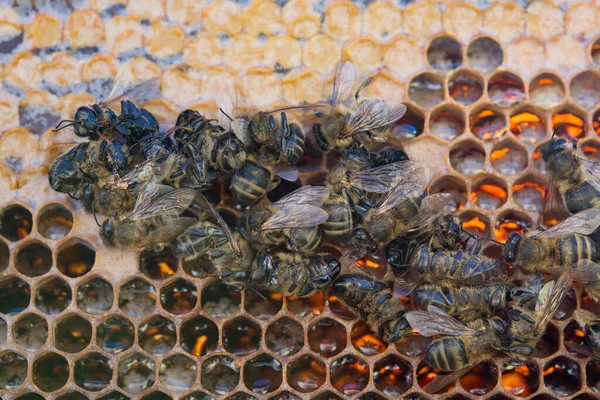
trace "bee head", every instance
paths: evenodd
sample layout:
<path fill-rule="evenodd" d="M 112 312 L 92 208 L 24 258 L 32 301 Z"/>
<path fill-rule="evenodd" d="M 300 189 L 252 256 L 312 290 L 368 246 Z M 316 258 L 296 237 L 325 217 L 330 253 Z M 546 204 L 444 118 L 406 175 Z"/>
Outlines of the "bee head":
<path fill-rule="evenodd" d="M 362 228 L 358 228 L 354 230 L 352 237 L 352 243 L 356 245 L 360 249 L 370 253 L 377 251 L 378 246 L 374 243 L 368 233 Z"/>
<path fill-rule="evenodd" d="M 547 162 L 549 158 L 567 150 L 576 148 L 576 143 L 575 141 L 571 143 L 566 140 L 561 138 L 562 139 L 553 139 L 540 147 L 540 149 L 544 161 Z"/>
<path fill-rule="evenodd" d="M 115 220 L 112 218 L 107 218 L 102 224 L 100 234 L 102 238 L 105 245 L 109 247 L 116 247 L 115 236 Z"/>
<path fill-rule="evenodd" d="M 73 124 L 74 131 L 77 136 L 84 137 L 88 137 L 92 140 L 97 140 L 99 137 L 97 130 L 99 122 L 99 116 L 97 110 L 89 107 L 80 107 L 76 112 L 74 117 Z"/>
<path fill-rule="evenodd" d="M 502 253 L 504 260 L 508 263 L 513 263 L 516 259 L 517 247 L 522 237 L 519 233 L 514 232 L 509 235 L 506 241 Z"/>
<path fill-rule="evenodd" d="M 380 166 L 402 161 L 406 161 L 410 159 L 403 149 L 396 147 L 391 147 L 383 150 L 379 153 L 375 166 Z"/>

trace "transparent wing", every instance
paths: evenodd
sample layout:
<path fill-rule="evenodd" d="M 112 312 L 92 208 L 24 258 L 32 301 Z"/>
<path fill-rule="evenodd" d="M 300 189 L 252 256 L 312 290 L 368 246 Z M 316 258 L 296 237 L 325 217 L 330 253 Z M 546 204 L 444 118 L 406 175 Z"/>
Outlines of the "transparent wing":
<path fill-rule="evenodd" d="M 600 280 L 600 264 L 590 260 L 580 260 L 575 264 L 570 267 L 569 273 L 574 281 L 585 283 L 590 282 L 596 282 Z M 565 267 L 556 267 L 552 269 L 552 272 L 557 272 L 559 273 L 565 271 Z"/>
<path fill-rule="evenodd" d="M 407 199 L 421 196 L 425 191 L 425 186 L 421 186 L 421 182 L 416 182 L 412 184 L 399 184 L 393 188 L 377 207 L 374 215 L 381 215 Z M 437 209 L 436 201 L 441 203 L 444 202 L 442 208 L 449 202 L 451 197 L 449 194 L 443 193 L 445 196 L 431 195 L 422 200 L 419 213 L 416 217 L 412 226 L 418 226 L 420 220 L 424 219 L 425 216 L 429 217 L 433 217 L 437 214 L 425 214 L 431 209 L 436 213 L 442 209 Z M 411 177 L 411 179 L 420 179 L 416 175 L 415 177 Z"/>
<path fill-rule="evenodd" d="M 550 179 L 548 184 L 547 195 L 542 214 L 545 220 L 549 218 L 563 219 L 565 217 L 570 215 L 566 207 L 562 196 L 558 187 L 554 181 Z"/>
<path fill-rule="evenodd" d="M 104 101 L 105 104 L 114 103 L 126 98 L 134 102 L 147 99 L 148 95 L 156 92 L 159 87 L 159 82 L 157 78 L 145 80 L 143 80 L 136 84 L 133 84 L 133 77 L 130 68 L 124 67 L 117 75 L 113 83 L 111 90 Z"/>
<path fill-rule="evenodd" d="M 397 186 L 401 185 L 405 185 L 409 193 L 413 190 L 420 191 L 424 190 L 429 180 L 429 170 L 422 164 L 416 161 L 409 161 L 401 161 L 357 172 L 352 174 L 348 180 L 351 185 L 367 192 L 382 193 L 386 193 Z M 399 195 L 403 191 L 398 191 Z M 396 189 L 401 190 L 401 188 Z"/>
<path fill-rule="evenodd" d="M 572 280 L 570 274 L 564 273 L 559 278 L 557 281 L 552 281 L 545 284 L 538 296 L 538 301 L 535 309 L 542 312 L 534 328 L 535 332 L 539 332 L 540 330 L 544 330 L 546 326 L 560 305 L 562 301 L 567 294 L 571 286 Z"/>
<path fill-rule="evenodd" d="M 170 170 L 173 162 L 173 157 L 170 155 L 166 156 L 162 156 L 150 158 L 139 164 L 130 170 L 122 177 L 117 180 L 119 181 L 114 183 L 110 186 L 118 186 L 119 182 L 128 185 L 133 183 L 146 182 L 153 180 L 157 183 L 162 181 Z"/>
<path fill-rule="evenodd" d="M 298 168 L 294 166 L 286 165 L 278 165 L 275 169 L 276 174 L 281 178 L 287 181 L 294 182 L 298 179 L 299 173 Z"/>
<path fill-rule="evenodd" d="M 376 130 L 387 126 L 399 120 L 406 112 L 406 106 L 399 104 L 393 107 L 383 100 L 375 99 L 368 99 L 361 102 L 357 109 L 351 116 L 345 131 L 340 134 L 345 137 L 354 135 L 358 133 Z"/>
<path fill-rule="evenodd" d="M 497 279 L 503 277 L 502 264 L 500 261 L 493 261 L 487 260 L 484 262 L 474 262 L 467 265 L 461 272 L 459 282 L 463 284 L 472 285 L 486 285 L 491 284 L 495 285 L 498 283 L 487 282 L 485 277 L 496 276 Z"/>
<path fill-rule="evenodd" d="M 459 321 L 435 307 L 431 307 L 429 307 L 429 311 L 413 311 L 406 313 L 405 318 L 409 322 L 410 326 L 423 336 L 429 337 L 437 335 L 459 336 L 468 335 L 475 335 L 480 332 L 465 325 Z"/>
<path fill-rule="evenodd" d="M 333 89 L 331 104 L 333 106 L 338 105 L 336 104 L 347 102 L 352 96 L 352 89 L 354 85 L 355 77 L 355 68 L 352 62 L 344 61 L 337 66 L 334 78 Z"/>
<path fill-rule="evenodd" d="M 588 235 L 595 231 L 600 225 L 600 210 L 595 208 L 594 208 L 584 210 L 545 230 L 535 235 L 536 238 L 553 237 L 573 233 L 577 233 L 585 235 Z"/>
<path fill-rule="evenodd" d="M 187 209 L 194 199 L 196 195 L 196 191 L 190 188 L 176 189 L 169 186 L 157 184 L 151 182 L 145 186 L 137 200 L 132 213 L 127 219 L 130 221 L 144 219 L 161 215 L 169 215 L 173 216 L 178 215 Z"/>
<path fill-rule="evenodd" d="M 433 380 L 423 387 L 424 391 L 431 394 L 436 393 L 440 391 L 450 385 L 453 384 L 470 369 L 470 366 L 453 372 L 447 375 L 440 375 L 436 376 Z"/>
<path fill-rule="evenodd" d="M 591 357 L 595 359 L 598 359 L 599 355 L 594 353 L 593 351 L 586 346 L 579 343 L 567 341 L 565 340 L 564 342 L 565 346 L 570 348 L 575 351 L 586 356 Z"/>
<path fill-rule="evenodd" d="M 586 173 L 586 179 L 596 190 L 600 192 L 600 162 L 596 161 L 593 161 L 577 157 L 576 159 Z"/>
<path fill-rule="evenodd" d="M 161 243 L 171 243 L 187 229 L 197 223 L 196 218 L 182 217 L 177 218 L 172 218 L 166 219 L 158 229 L 149 233 L 140 245 L 140 248 L 152 246 Z"/>
<path fill-rule="evenodd" d="M 314 186 L 308 185 L 300 188 L 282 198 L 274 203 L 274 205 L 281 206 L 292 204 L 298 205 L 301 204 L 306 204 L 319 207 L 328 199 L 330 192 L 326 187 L 320 186 Z"/>
<path fill-rule="evenodd" d="M 261 230 L 285 229 L 292 228 L 307 228 L 319 225 L 325 222 L 328 218 L 328 214 L 319 207 L 308 204 L 300 204 L 298 205 L 286 205 L 282 207 L 266 221 L 261 226 Z"/>
<path fill-rule="evenodd" d="M 598 321 L 600 318 L 598 317 L 593 313 L 587 310 L 581 309 L 579 309 L 574 311 L 574 317 L 578 324 L 584 329 L 585 329 L 587 325 L 595 321 Z"/>
<path fill-rule="evenodd" d="M 398 277 L 394 282 L 394 295 L 396 298 L 400 298 L 408 296 L 417 286 L 421 283 L 422 279 L 416 278 L 409 275 L 408 280 L 403 277 Z"/>
<path fill-rule="evenodd" d="M 415 230 L 424 228 L 430 225 L 439 215 L 439 214 L 451 199 L 451 195 L 448 193 L 437 193 L 425 197 L 421 202 L 418 214 L 412 219 L 408 225 L 407 230 Z"/>
<path fill-rule="evenodd" d="M 240 253 L 240 249 L 238 244 L 234 237 L 232 232 L 230 228 L 225 221 L 218 212 L 206 198 L 201 192 L 197 192 L 194 200 L 197 205 L 203 210 L 207 212 L 215 218 L 225 234 L 231 244 L 233 249 L 238 253 Z"/>

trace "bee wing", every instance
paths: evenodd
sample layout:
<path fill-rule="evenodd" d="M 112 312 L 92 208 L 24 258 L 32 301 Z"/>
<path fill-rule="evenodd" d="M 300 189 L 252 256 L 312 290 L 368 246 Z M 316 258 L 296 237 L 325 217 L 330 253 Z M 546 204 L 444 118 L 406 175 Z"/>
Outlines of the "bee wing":
<path fill-rule="evenodd" d="M 581 260 L 576 263 L 570 267 L 569 272 L 568 272 L 573 280 L 584 283 L 589 282 L 596 282 L 600 280 L 600 264 L 590 260 Z M 549 272 L 555 272 L 559 273 L 565 271 L 566 268 L 563 266 L 558 267 L 553 267 Z"/>
<path fill-rule="evenodd" d="M 266 221 L 261 226 L 261 230 L 285 229 L 292 228 L 307 228 L 316 226 L 322 224 L 328 219 L 328 214 L 319 207 L 308 204 L 301 204 L 289 205 L 289 204 L 282 207 Z"/>
<path fill-rule="evenodd" d="M 586 179 L 596 190 L 600 192 L 600 162 L 594 161 L 589 160 L 578 157 L 576 157 L 577 162 L 581 165 L 587 176 Z"/>
<path fill-rule="evenodd" d="M 394 295 L 396 298 L 400 298 L 408 296 L 421 282 L 421 279 L 417 278 L 409 279 L 405 279 L 402 277 L 398 277 L 394 282 Z"/>
<path fill-rule="evenodd" d="M 166 219 L 162 225 L 156 230 L 149 233 L 139 246 L 141 248 L 147 247 L 161 243 L 169 243 L 173 241 L 187 229 L 197 223 L 196 218 L 182 217 L 172 218 Z"/>
<path fill-rule="evenodd" d="M 290 204 L 294 205 L 305 204 L 312 205 L 318 207 L 322 206 L 329 196 L 331 192 L 326 187 L 320 186 L 314 186 L 308 185 L 300 188 L 278 200 L 273 204 L 279 206 L 279 207 Z"/>
<path fill-rule="evenodd" d="M 352 174 L 348 180 L 351 185 L 367 192 L 380 193 L 386 193 L 400 185 L 405 185 L 406 189 L 397 188 L 397 195 L 405 192 L 418 191 L 423 192 L 429 180 L 429 170 L 422 164 L 418 162 L 408 160 L 406 161 L 401 161 L 357 172 Z"/>
<path fill-rule="evenodd" d="M 406 313 L 405 317 L 411 327 L 423 336 L 429 337 L 437 335 L 457 336 L 470 335 L 475 335 L 479 333 L 479 331 L 473 329 L 440 310 L 437 307 L 431 306 L 428 311 L 413 311 Z"/>
<path fill-rule="evenodd" d="M 423 228 L 429 226 L 439 215 L 439 214 L 451 199 L 451 195 L 448 193 L 437 193 L 425 197 L 422 201 L 417 214 L 410 222 L 408 226 L 409 231 Z M 377 213 L 379 215 L 379 209 Z"/>
<path fill-rule="evenodd" d="M 585 235 L 588 235 L 595 231 L 600 225 L 600 209 L 594 208 L 590 208 L 573 215 L 565 220 L 535 235 L 536 238 L 553 237 L 571 233 L 577 233 Z"/>
<path fill-rule="evenodd" d="M 127 183 L 136 182 L 146 182 L 150 180 L 154 180 L 154 182 L 161 182 L 170 170 L 173 162 L 173 157 L 170 155 L 161 155 L 161 156 L 149 158 L 128 171 L 120 180 Z"/>
<path fill-rule="evenodd" d="M 542 211 L 542 216 L 555 215 L 561 217 L 566 215 L 570 215 L 566 207 L 562 196 L 558 187 L 554 181 L 550 179 L 548 184 L 547 195 L 543 210 Z"/>
<path fill-rule="evenodd" d="M 344 103 L 351 99 L 355 78 L 355 68 L 353 63 L 348 61 L 343 61 L 337 66 L 334 78 L 332 98 L 331 101 L 331 105 L 334 106 L 340 103 Z"/>
<path fill-rule="evenodd" d="M 584 329 L 585 329 L 587 325 L 594 321 L 596 321 L 600 319 L 593 313 L 587 310 L 581 309 L 579 309 L 574 311 L 574 317 L 577 323 Z"/>
<path fill-rule="evenodd" d="M 299 175 L 298 168 L 294 166 L 286 165 L 278 165 L 275 169 L 276 174 L 281 178 L 287 181 L 294 182 L 297 180 Z"/>
<path fill-rule="evenodd" d="M 598 358 L 598 355 L 594 354 L 595 353 L 586 346 L 576 342 L 572 342 L 568 341 L 564 341 L 565 346 L 570 348 L 575 351 L 586 356 L 596 359 Z"/>
<path fill-rule="evenodd" d="M 427 393 L 433 394 L 438 392 L 450 385 L 453 384 L 469 370 L 471 366 L 470 365 L 464 368 L 450 373 L 446 375 L 440 375 L 436 376 L 433 380 L 423 387 L 423 390 Z"/>
<path fill-rule="evenodd" d="M 215 218 L 225 234 L 227 238 L 231 244 L 233 249 L 238 253 L 240 253 L 240 249 L 235 239 L 231 230 L 226 222 L 212 205 L 201 192 L 197 192 L 194 201 L 200 208 L 204 210 L 210 214 Z"/>
<path fill-rule="evenodd" d="M 397 121 L 405 114 L 407 109 L 405 105 L 399 104 L 393 107 L 383 100 L 377 99 L 368 99 L 361 102 L 357 108 L 352 114 L 344 132 L 340 132 L 343 137 L 348 137 L 358 133 L 376 130 L 387 126 Z"/>
<path fill-rule="evenodd" d="M 111 90 L 103 102 L 106 104 L 115 103 L 127 97 L 128 100 L 136 101 L 145 100 L 151 92 L 156 92 L 159 87 L 159 82 L 157 78 L 145 80 L 143 80 L 136 84 L 132 84 L 133 78 L 130 68 L 126 67 L 117 74 L 114 80 Z"/>
<path fill-rule="evenodd" d="M 558 308 L 571 287 L 572 279 L 570 274 L 564 272 L 557 281 L 553 281 L 546 283 L 538 295 L 536 306 L 536 311 L 542 311 L 542 313 L 534 328 L 537 333 L 540 329 L 544 329 Z"/>
<path fill-rule="evenodd" d="M 177 189 L 164 185 L 157 184 L 153 182 L 149 182 L 142 191 L 136 202 L 132 213 L 127 219 L 131 221 L 149 218 L 153 216 L 164 215 L 170 215 L 174 216 L 180 214 L 187 209 L 194 199 L 196 195 L 196 190 L 188 188 Z"/>

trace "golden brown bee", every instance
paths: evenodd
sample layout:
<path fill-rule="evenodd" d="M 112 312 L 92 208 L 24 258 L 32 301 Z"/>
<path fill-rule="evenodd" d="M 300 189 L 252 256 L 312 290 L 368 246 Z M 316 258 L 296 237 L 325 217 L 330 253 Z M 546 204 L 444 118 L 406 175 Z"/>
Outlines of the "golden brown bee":
<path fill-rule="evenodd" d="M 328 216 L 326 212 L 322 210 L 321 206 L 329 196 L 329 190 L 324 187 L 304 186 L 274 203 L 270 203 L 268 199 L 256 205 L 242 216 L 240 230 L 244 237 L 257 248 L 261 248 L 265 246 L 272 247 L 284 244 L 289 250 L 303 252 L 313 252 L 320 246 L 322 239 L 322 233 L 320 225 L 327 220 Z"/>
<path fill-rule="evenodd" d="M 332 98 L 330 111 L 324 115 L 318 114 L 321 118 L 320 122 L 313 126 L 313 130 L 317 143 L 321 149 L 325 151 L 345 149 L 355 141 L 355 137 L 362 134 L 373 140 L 384 141 L 384 135 L 389 126 L 401 118 L 406 113 L 406 107 L 401 104 L 392 107 L 384 101 L 376 99 L 359 100 L 360 91 L 371 83 L 372 77 L 365 80 L 354 93 L 352 92 L 355 80 L 355 68 L 351 62 L 345 61 L 338 65 L 335 73 Z"/>
<path fill-rule="evenodd" d="M 411 329 L 404 317 L 406 310 L 402 300 L 393 296 L 392 290 L 386 283 L 361 274 L 347 274 L 341 276 L 335 281 L 333 290 L 339 300 L 353 310 L 359 312 L 362 319 L 366 321 L 370 328 L 387 342 L 392 343 L 400 340 L 411 333 Z"/>

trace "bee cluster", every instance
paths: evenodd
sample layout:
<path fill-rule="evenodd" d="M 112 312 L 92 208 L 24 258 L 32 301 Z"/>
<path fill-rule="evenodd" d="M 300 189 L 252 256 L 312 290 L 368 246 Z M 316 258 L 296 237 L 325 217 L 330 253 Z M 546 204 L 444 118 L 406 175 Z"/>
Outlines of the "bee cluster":
<path fill-rule="evenodd" d="M 56 159 L 48 173 L 52 188 L 81 201 L 88 211 L 106 216 L 100 225 L 102 241 L 108 246 L 134 250 L 171 248 L 178 257 L 210 263 L 217 279 L 238 290 L 252 289 L 305 297 L 332 286 L 337 298 L 359 314 L 384 341 L 394 343 L 416 334 L 435 337 L 425 353 L 425 363 L 450 374 L 436 378 L 425 390 L 439 391 L 478 362 L 500 355 L 522 362 L 528 359 L 573 282 L 581 283 L 590 297 L 600 299 L 600 267 L 597 263 L 596 230 L 600 224 L 600 177 L 597 163 L 576 157 L 576 146 L 554 136 L 541 150 L 556 193 L 547 202 L 548 213 L 561 207 L 572 216 L 554 226 L 508 237 L 500 260 L 482 255 L 482 242 L 491 239 L 470 235 L 452 215 L 442 215 L 451 197 L 448 193 L 428 194 L 429 172 L 425 166 L 409 158 L 401 148 L 390 147 L 374 153 L 365 147 L 363 138 L 383 142 L 388 127 L 402 117 L 407 107 L 373 99 L 360 99 L 360 92 L 372 81 L 368 78 L 354 92 L 355 72 L 352 63 L 344 62 L 337 67 L 331 103 L 297 106 L 316 109 L 320 121 L 313 126 L 311 138 L 322 150 L 340 153 L 338 161 L 329 171 L 323 186 L 304 186 L 271 203 L 266 195 L 284 180 L 295 181 L 308 136 L 282 108 L 237 117 L 234 89 L 224 86 L 224 102 L 218 119 L 210 119 L 193 110 L 184 110 L 170 129 L 162 129 L 150 112 L 123 99 L 118 116 L 106 102 L 78 109 L 73 120 L 62 122 L 56 129 L 72 127 L 76 135 L 87 139 Z M 222 185 L 230 177 L 231 197 L 243 213 L 235 223 L 227 223 L 202 193 L 216 184 Z M 575 317 L 584 329 L 587 346 L 572 344 L 576 350 L 599 358 L 600 318 L 580 309 Z M 365 273 L 356 261 L 364 255 L 383 251 L 396 278 L 392 286 Z M 320 250 L 325 239 L 351 249 L 341 259 Z M 507 264 L 519 269 L 530 278 L 514 283 L 506 273 Z M 147 81 L 111 101 L 143 91 Z"/>

